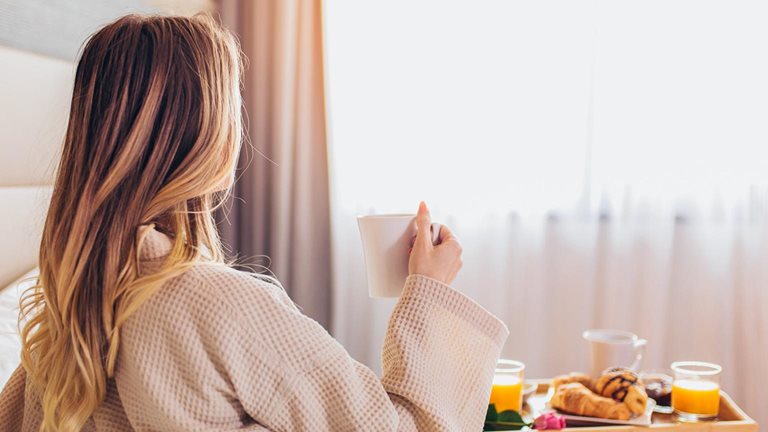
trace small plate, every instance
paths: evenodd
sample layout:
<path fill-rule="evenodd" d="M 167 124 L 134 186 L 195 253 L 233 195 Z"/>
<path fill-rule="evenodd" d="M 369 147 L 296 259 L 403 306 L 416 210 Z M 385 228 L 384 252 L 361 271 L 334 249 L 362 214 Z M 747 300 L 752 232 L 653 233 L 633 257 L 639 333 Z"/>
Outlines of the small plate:
<path fill-rule="evenodd" d="M 674 411 L 673 407 L 669 406 L 659 405 L 657 404 L 654 409 L 654 412 L 662 414 L 672 414 L 675 412 Z"/>
<path fill-rule="evenodd" d="M 565 413 L 558 410 L 555 410 L 565 418 L 569 425 L 572 424 L 602 424 L 625 425 L 629 425 L 647 427 L 652 424 L 652 416 L 656 403 L 653 399 L 649 398 L 646 407 L 645 412 L 641 415 L 628 420 L 603 419 L 603 418 L 583 416 L 578 416 Z M 548 402 L 547 403 L 547 407 L 554 410 Z"/>

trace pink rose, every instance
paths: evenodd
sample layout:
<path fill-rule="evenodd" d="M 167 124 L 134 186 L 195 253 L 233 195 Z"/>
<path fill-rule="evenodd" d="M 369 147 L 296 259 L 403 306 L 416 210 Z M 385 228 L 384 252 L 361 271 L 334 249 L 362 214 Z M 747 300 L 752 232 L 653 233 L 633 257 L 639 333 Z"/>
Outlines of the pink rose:
<path fill-rule="evenodd" d="M 564 417 L 555 413 L 551 412 L 540 415 L 540 416 L 534 420 L 534 429 L 541 430 L 558 430 L 562 429 L 566 427 L 566 422 Z"/>

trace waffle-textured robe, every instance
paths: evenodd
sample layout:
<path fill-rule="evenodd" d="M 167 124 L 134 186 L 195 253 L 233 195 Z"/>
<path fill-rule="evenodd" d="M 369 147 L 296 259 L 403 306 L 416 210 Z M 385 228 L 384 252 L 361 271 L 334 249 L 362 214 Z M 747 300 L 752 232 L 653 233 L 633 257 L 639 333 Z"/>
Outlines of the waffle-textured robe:
<path fill-rule="evenodd" d="M 482 431 L 495 363 L 508 333 L 505 325 L 473 301 L 447 285 L 420 275 L 410 276 L 389 321 L 382 352 L 382 378 L 354 359 L 317 323 L 300 312 L 281 287 L 264 279 L 220 265 L 202 264 L 167 282 L 124 324 L 115 378 L 110 380 L 106 398 L 87 423 L 85 431 L 192 431 L 196 430 L 301 431 Z M 0 394 L 0 430 L 38 432 L 42 414 L 38 396 L 20 366 Z M 141 247 L 140 271 L 150 273 L 170 250 L 170 238 L 152 230 Z"/>

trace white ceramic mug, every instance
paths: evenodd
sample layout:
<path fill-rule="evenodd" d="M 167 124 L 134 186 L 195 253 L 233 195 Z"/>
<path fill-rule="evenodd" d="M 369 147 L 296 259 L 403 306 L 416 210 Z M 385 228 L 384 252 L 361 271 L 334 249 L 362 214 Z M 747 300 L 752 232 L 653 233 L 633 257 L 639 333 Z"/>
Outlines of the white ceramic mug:
<path fill-rule="evenodd" d="M 399 297 L 401 293 L 408 274 L 409 251 L 416 233 L 415 214 L 392 214 L 390 215 L 371 215 L 358 217 L 358 224 L 361 235 L 366 264 L 369 295 L 376 298 L 387 297 Z M 440 223 L 433 223 L 431 228 L 432 232 L 432 243 L 436 242 L 439 236 Z"/>
<path fill-rule="evenodd" d="M 618 330 L 596 329 L 584 331 L 583 337 L 590 344 L 590 357 L 591 373 L 593 377 L 598 377 L 604 370 L 614 367 L 624 367 L 634 370 L 638 370 L 646 347 L 647 341 L 630 332 Z"/>

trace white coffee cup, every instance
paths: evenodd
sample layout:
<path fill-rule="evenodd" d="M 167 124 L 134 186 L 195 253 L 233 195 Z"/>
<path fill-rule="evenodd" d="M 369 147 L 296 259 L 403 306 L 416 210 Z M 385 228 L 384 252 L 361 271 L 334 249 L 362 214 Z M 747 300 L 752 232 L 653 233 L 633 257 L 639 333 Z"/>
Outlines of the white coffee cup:
<path fill-rule="evenodd" d="M 639 338 L 636 334 L 629 332 L 618 330 L 594 329 L 583 332 L 583 338 L 589 342 L 591 373 L 592 377 L 598 377 L 604 370 L 614 367 L 624 367 L 634 370 L 638 370 L 647 344 L 647 340 Z"/>
<path fill-rule="evenodd" d="M 401 293 L 408 274 L 409 251 L 417 231 L 415 222 L 416 214 L 386 214 L 384 215 L 358 216 L 358 224 L 361 235 L 366 264 L 369 295 L 374 298 L 391 297 L 399 297 Z M 440 223 L 433 223 L 431 227 L 432 233 L 432 243 L 436 242 L 439 236 Z"/>

